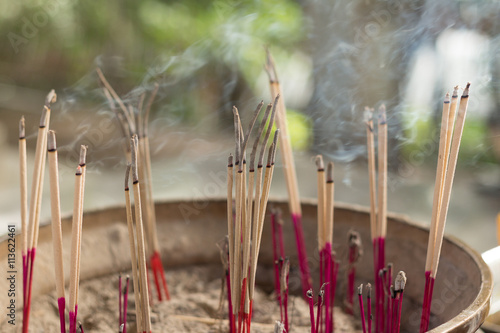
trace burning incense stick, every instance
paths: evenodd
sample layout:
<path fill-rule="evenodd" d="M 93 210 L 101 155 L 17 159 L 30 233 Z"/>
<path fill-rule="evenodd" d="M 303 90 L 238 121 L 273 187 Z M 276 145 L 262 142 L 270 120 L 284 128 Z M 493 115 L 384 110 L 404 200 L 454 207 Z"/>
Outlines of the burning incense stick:
<path fill-rule="evenodd" d="M 23 281 L 27 280 L 25 290 L 23 312 L 23 333 L 28 333 L 29 320 L 31 305 L 31 297 L 33 273 L 34 264 L 36 253 L 36 248 L 38 240 L 38 234 L 40 214 L 42 193 L 45 166 L 47 139 L 47 133 L 50 121 L 51 104 L 56 101 L 56 94 L 52 89 L 47 96 L 45 102 L 42 112 L 38 134 L 35 155 L 35 162 L 33 172 L 32 184 L 29 211 L 29 221 L 27 235 L 26 270 L 23 277 Z"/>
<path fill-rule="evenodd" d="M 27 168 L 25 124 L 25 118 L 22 116 L 19 123 L 19 156 L 20 178 L 20 206 L 21 216 L 22 250 L 23 284 L 23 299 L 27 295 L 26 291 L 27 277 L 27 262 L 28 240 L 27 220 L 28 214 L 27 181 Z M 24 300 L 24 304 L 26 304 L 25 299 Z"/>
<path fill-rule="evenodd" d="M 80 256 L 79 256 L 81 244 L 81 229 L 83 210 L 82 203 L 83 185 L 84 187 L 82 176 L 82 169 L 80 165 L 77 166 L 75 177 L 75 189 L 73 209 L 72 235 L 70 267 L 69 310 L 70 333 L 75 333 L 77 321 L 78 291 L 79 287 L 78 283 L 79 279 L 78 275 L 80 263 Z"/>
<path fill-rule="evenodd" d="M 395 303 L 393 306 L 396 313 L 396 317 L 392 319 L 393 326 L 393 332 L 398 333 L 400 332 L 401 314 L 402 309 L 403 295 L 407 280 L 405 272 L 400 271 L 395 279 L 394 290 L 396 296 L 395 299 Z"/>
<path fill-rule="evenodd" d="M 137 260 L 137 253 L 135 241 L 135 235 L 130 195 L 129 186 L 129 178 L 131 170 L 131 166 L 130 162 L 127 166 L 125 176 L 125 194 L 126 208 L 127 222 L 129 238 L 129 244 L 131 256 L 132 269 L 133 279 L 133 283 L 135 299 L 136 313 L 137 325 L 138 331 L 143 332 L 142 305 L 141 294 L 140 290 L 139 281 L 138 265 Z"/>
<path fill-rule="evenodd" d="M 147 282 L 146 261 L 145 256 L 144 233 L 142 215 L 142 213 L 138 167 L 138 143 L 137 136 L 134 136 L 131 140 L 132 162 L 132 170 L 134 195 L 135 215 L 136 229 L 138 249 L 138 258 L 141 287 L 141 297 L 144 320 L 144 328 L 146 332 L 151 332 L 150 308 L 148 290 Z"/>
<path fill-rule="evenodd" d="M 290 139 L 288 134 L 288 130 L 286 116 L 286 108 L 274 61 L 268 49 L 267 52 L 266 70 L 269 77 L 271 93 L 272 97 L 281 96 L 279 102 L 277 118 L 277 125 L 281 130 L 281 135 L 280 139 L 282 143 L 281 156 L 284 170 L 289 199 L 289 207 L 292 217 L 296 239 L 296 243 L 299 259 L 302 282 L 302 287 L 304 299 L 307 299 L 305 294 L 307 290 L 311 289 L 312 285 L 312 280 L 310 274 L 302 226 L 302 216 L 296 171 Z"/>
<path fill-rule="evenodd" d="M 446 127 L 446 131 L 441 128 L 440 145 L 440 151 L 438 163 L 434 196 L 434 205 L 438 205 L 438 207 L 433 207 L 431 230 L 429 236 L 429 242 L 428 251 L 432 251 L 431 255 L 426 256 L 429 260 L 426 264 L 426 283 L 424 295 L 423 308 L 421 321 L 420 332 L 424 332 L 428 330 L 434 282 L 436 277 L 447 215 L 458 155 L 467 110 L 470 84 L 468 82 L 459 102 L 454 129 L 449 127 L 449 118 L 445 114 L 449 108 L 447 105 L 447 97 L 444 102 L 442 127 Z M 449 131 L 453 131 L 452 139 L 449 146 L 448 143 Z"/>
<path fill-rule="evenodd" d="M 48 146 L 49 166 L 50 184 L 52 231 L 52 237 L 54 256 L 55 279 L 56 285 L 56 293 L 58 301 L 58 307 L 60 319 L 60 325 L 61 333 L 65 333 L 65 300 L 64 281 L 63 258 L 62 232 L 60 210 L 60 196 L 59 183 L 58 158 L 55 131 L 50 130 L 48 134 Z"/>

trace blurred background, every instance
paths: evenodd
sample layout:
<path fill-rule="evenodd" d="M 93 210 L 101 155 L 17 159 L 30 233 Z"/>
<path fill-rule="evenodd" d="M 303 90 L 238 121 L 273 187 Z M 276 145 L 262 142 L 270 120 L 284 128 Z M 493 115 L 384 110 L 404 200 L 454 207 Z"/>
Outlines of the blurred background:
<path fill-rule="evenodd" d="M 264 67 L 266 46 L 275 58 L 288 109 L 288 120 L 296 159 L 301 197 L 316 197 L 314 155 L 320 153 L 336 163 L 336 200 L 365 205 L 369 204 L 365 127 L 363 121 L 363 107 L 387 106 L 390 139 L 389 210 L 407 215 L 419 223 L 430 224 L 438 141 L 438 129 L 443 96 L 457 85 L 462 89 L 469 80 L 471 84 L 471 95 L 446 230 L 481 252 L 496 245 L 495 221 L 500 204 L 500 2 L 492 0 L 465 1 L 399 0 L 346 0 L 162 1 L 158 0 L 89 2 L 73 0 L 0 1 L 0 3 L 0 103 L 0 234 L 6 233 L 8 224 L 19 224 L 18 122 L 21 115 L 26 116 L 29 162 L 33 161 L 37 126 L 45 96 L 52 87 L 59 96 L 52 113 L 51 128 L 57 131 L 60 160 L 63 211 L 70 213 L 72 208 L 73 178 L 80 143 L 88 145 L 89 151 L 85 209 L 90 210 L 123 203 L 123 180 L 125 161 L 118 123 L 103 94 L 95 70 L 99 66 L 125 102 L 135 106 L 141 94 L 159 84 L 159 94 L 152 107 L 150 129 L 155 197 L 159 200 L 171 198 L 207 198 L 225 195 L 225 168 L 228 154 L 233 150 L 232 106 L 236 104 L 245 120 L 260 100 L 270 102 L 268 82 Z M 287 197 L 279 160 L 272 188 L 273 197 Z M 50 218 L 48 182 L 44 186 L 43 222 Z M 31 162 L 28 166 L 30 183 L 32 168 Z"/>

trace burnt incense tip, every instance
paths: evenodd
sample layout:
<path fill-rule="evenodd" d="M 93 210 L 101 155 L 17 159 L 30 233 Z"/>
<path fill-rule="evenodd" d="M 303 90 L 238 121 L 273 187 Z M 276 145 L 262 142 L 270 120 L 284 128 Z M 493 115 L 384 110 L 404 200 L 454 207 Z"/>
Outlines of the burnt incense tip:
<path fill-rule="evenodd" d="M 392 269 L 393 267 L 393 263 L 388 263 L 387 265 L 387 269 Z"/>
<path fill-rule="evenodd" d="M 391 298 L 395 298 L 396 296 L 396 291 L 393 284 L 392 286 L 391 284 L 390 288 L 390 292 Z"/>
<path fill-rule="evenodd" d="M 457 84 L 454 88 L 452 96 L 452 98 L 456 98 L 458 97 L 458 93 L 459 87 Z"/>
<path fill-rule="evenodd" d="M 124 324 L 122 323 L 119 328 L 119 333 L 122 333 L 124 330 Z"/>
<path fill-rule="evenodd" d="M 462 96 L 462 98 L 465 98 L 469 96 L 469 92 L 471 83 L 469 82 L 468 82 L 465 89 L 464 90 Z"/>
<path fill-rule="evenodd" d="M 130 175 L 131 165 L 129 162 L 126 167 L 125 178 L 125 191 L 128 191 L 129 189 L 129 179 Z"/>
<path fill-rule="evenodd" d="M 56 146 L 56 138 L 55 131 L 50 129 L 47 135 L 48 136 L 47 143 L 48 151 L 51 152 L 56 151 L 57 147 Z"/>
<path fill-rule="evenodd" d="M 233 156 L 231 153 L 228 158 L 228 167 L 233 167 Z"/>
<path fill-rule="evenodd" d="M 445 96 L 444 103 L 450 103 L 450 94 L 448 91 Z"/>
<path fill-rule="evenodd" d="M 373 118 L 373 113 L 371 109 L 369 107 L 365 106 L 363 115 L 363 119 L 366 124 L 371 127 L 369 123 L 372 122 Z"/>
<path fill-rule="evenodd" d="M 406 275 L 404 271 L 400 271 L 397 275 L 396 279 L 395 280 L 395 290 L 396 292 L 400 292 L 404 290 L 406 283 L 407 280 Z"/>
<path fill-rule="evenodd" d="M 334 170 L 334 163 L 330 161 L 327 166 L 327 181 L 328 183 L 332 183 L 334 182 L 333 178 Z"/>
<path fill-rule="evenodd" d="M 25 120 L 24 116 L 22 116 L 19 123 L 19 139 L 25 139 Z"/>
<path fill-rule="evenodd" d="M 79 164 L 82 167 L 86 165 L 86 158 L 88 146 L 84 145 L 81 145 L 80 149 Z"/>
<path fill-rule="evenodd" d="M 47 112 L 48 110 L 45 106 L 42 110 L 40 121 L 39 127 L 42 128 L 46 127 L 47 121 Z"/>
<path fill-rule="evenodd" d="M 309 289 L 306 293 L 307 297 L 312 298 L 313 297 L 313 293 L 312 289 Z"/>
<path fill-rule="evenodd" d="M 279 321 L 275 321 L 274 332 L 275 333 L 284 333 L 285 331 L 285 325 L 283 323 Z"/>
<path fill-rule="evenodd" d="M 132 174 L 133 184 L 137 184 L 139 182 L 138 171 L 138 162 L 137 157 L 138 151 L 137 153 L 138 146 L 137 135 L 134 134 L 130 140 L 131 148 L 131 152 L 132 170 Z"/>
<path fill-rule="evenodd" d="M 275 133 L 272 146 L 273 147 L 271 157 L 271 164 L 273 165 L 275 164 L 275 160 L 278 143 L 279 137 L 280 128 L 275 131 Z"/>
<path fill-rule="evenodd" d="M 273 153 L 275 150 L 275 145 L 273 142 L 269 148 L 267 162 L 267 167 L 271 167 L 269 166 L 273 165 Z"/>
<path fill-rule="evenodd" d="M 379 107 L 378 111 L 379 115 L 379 125 L 386 125 L 386 109 L 385 104 L 383 104 Z"/>
<path fill-rule="evenodd" d="M 367 283 L 366 287 L 367 289 L 367 297 L 370 298 L 371 298 L 372 287 L 370 283 Z"/>
<path fill-rule="evenodd" d="M 57 96 L 54 89 L 52 89 L 48 94 L 46 97 L 45 102 L 45 106 L 50 107 L 51 104 L 56 102 L 57 98 Z"/>
<path fill-rule="evenodd" d="M 360 286 L 358 288 L 358 295 L 362 295 L 363 285 L 364 284 L 360 284 Z"/>
<path fill-rule="evenodd" d="M 320 172 L 320 171 L 324 171 L 324 164 L 322 155 L 317 155 L 315 158 L 315 162 L 317 167 L 317 171 Z"/>
<path fill-rule="evenodd" d="M 82 174 L 82 170 L 81 166 L 78 165 L 76 169 L 76 171 L 75 175 L 77 176 L 81 176 Z"/>

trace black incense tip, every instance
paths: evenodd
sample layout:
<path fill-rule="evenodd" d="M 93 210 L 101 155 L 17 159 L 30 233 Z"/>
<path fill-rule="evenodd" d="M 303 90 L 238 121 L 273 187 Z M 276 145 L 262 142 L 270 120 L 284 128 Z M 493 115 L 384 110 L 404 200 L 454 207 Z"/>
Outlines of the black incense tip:
<path fill-rule="evenodd" d="M 312 289 L 309 289 L 306 294 L 308 296 L 306 297 L 312 298 L 313 297 L 313 293 Z"/>
<path fill-rule="evenodd" d="M 472 83 L 468 82 L 465 89 L 464 90 L 462 96 L 462 98 L 467 98 L 469 96 L 470 84 Z"/>
<path fill-rule="evenodd" d="M 47 143 L 48 151 L 51 152 L 55 152 L 57 148 L 56 145 L 56 140 L 55 131 L 50 129 L 47 135 L 48 136 Z"/>
<path fill-rule="evenodd" d="M 233 156 L 231 153 L 228 158 L 228 167 L 233 167 Z"/>
<path fill-rule="evenodd" d="M 25 120 L 24 116 L 22 116 L 19 123 L 19 139 L 25 139 Z"/>
<path fill-rule="evenodd" d="M 77 166 L 75 175 L 77 176 L 81 176 L 82 174 L 82 170 L 81 166 Z"/>

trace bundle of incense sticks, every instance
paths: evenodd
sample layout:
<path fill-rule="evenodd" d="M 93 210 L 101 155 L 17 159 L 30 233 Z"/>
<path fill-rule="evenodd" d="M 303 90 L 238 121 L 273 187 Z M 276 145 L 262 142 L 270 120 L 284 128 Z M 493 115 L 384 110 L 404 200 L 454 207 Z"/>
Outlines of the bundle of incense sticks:
<path fill-rule="evenodd" d="M 388 315 L 386 325 L 386 332 L 391 333 L 399 333 L 400 331 L 403 295 L 407 280 L 405 272 L 400 271 L 397 275 L 392 285 L 392 277 L 386 281 L 389 286 L 387 311 Z M 363 298 L 363 285 L 361 284 L 358 288 L 358 300 L 363 333 L 372 333 L 372 321 L 371 312 L 372 308 L 371 297 L 371 285 L 367 283 L 367 294 L 366 298 L 367 304 L 367 316 L 365 316 L 365 306 Z"/>
<path fill-rule="evenodd" d="M 103 86 L 103 91 L 109 103 L 110 107 L 113 111 L 118 119 L 124 140 L 124 148 L 126 159 L 130 164 L 131 158 L 131 149 L 128 143 L 131 135 L 137 135 L 139 148 L 138 169 L 140 178 L 143 179 L 141 189 L 141 196 L 143 203 L 143 217 L 145 222 L 146 240 L 146 249 L 149 260 L 149 265 L 152 271 L 157 294 L 158 300 L 162 301 L 164 297 L 168 300 L 170 296 L 161 257 L 157 234 L 156 217 L 152 185 L 151 159 L 148 127 L 150 110 L 159 88 L 157 83 L 150 95 L 145 107 L 144 108 L 145 93 L 140 96 L 137 107 L 125 104 L 106 79 L 101 70 L 97 68 L 97 73 Z"/>
<path fill-rule="evenodd" d="M 270 88 L 272 97 L 281 96 L 279 101 L 276 119 L 277 125 L 281 131 L 280 137 L 281 145 L 281 153 L 287 188 L 289 200 L 289 206 L 295 233 L 296 241 L 296 245 L 298 253 L 299 265 L 301 273 L 302 288 L 304 299 L 307 300 L 306 292 L 312 287 L 312 281 L 308 263 L 304 237 L 302 223 L 302 216 L 298 184 L 290 138 L 288 133 L 288 129 L 286 117 L 286 108 L 284 99 L 274 62 L 269 50 L 267 50 L 267 59 L 265 68 L 269 77 Z"/>
<path fill-rule="evenodd" d="M 459 149 L 465 121 L 468 104 L 470 84 L 468 82 L 458 103 L 458 86 L 455 87 L 450 102 L 449 93 L 445 96 L 443 107 L 440 136 L 439 152 L 436 175 L 431 221 L 425 270 L 425 278 L 426 278 L 420 329 L 421 333 L 428 331 L 434 283 L 436 277 L 439 261 L 447 215 L 458 156 Z"/>
<path fill-rule="evenodd" d="M 135 300 L 137 319 L 137 328 L 138 332 L 151 332 L 150 304 L 147 279 L 144 226 L 142 216 L 142 204 L 140 187 L 141 187 L 138 167 L 139 151 L 139 140 L 135 134 L 130 140 L 131 148 L 131 159 L 132 163 L 127 165 L 125 179 L 125 195 L 127 219 L 131 256 L 133 279 Z M 129 188 L 129 180 L 130 172 L 132 176 L 134 203 L 134 210 L 135 216 L 133 215 Z M 122 319 L 124 324 L 126 323 L 125 313 Z"/>
<path fill-rule="evenodd" d="M 29 209 L 29 215 L 27 215 L 27 170 L 25 129 L 24 118 L 20 121 L 19 150 L 20 154 L 21 202 L 22 247 L 23 267 L 23 333 L 27 333 L 28 331 L 31 303 L 31 297 L 34 265 L 38 240 L 38 235 L 42 194 L 46 158 L 47 136 L 47 132 L 49 127 L 50 119 L 51 104 L 56 101 L 56 94 L 52 89 L 47 96 L 45 102 L 42 112 L 37 139 L 31 191 Z M 25 220 L 28 216 L 28 222 Z"/>
<path fill-rule="evenodd" d="M 257 106 L 245 135 L 237 108 L 233 106 L 236 145 L 234 163 L 230 155 L 228 163 L 228 195 L 227 200 L 228 210 L 229 263 L 230 275 L 230 291 L 233 307 L 232 311 L 233 315 L 232 325 L 229 332 L 250 332 L 257 263 L 270 188 L 274 170 L 274 164 L 279 130 L 276 130 L 273 142 L 268 150 L 267 165 L 264 166 L 264 157 L 273 125 L 279 96 L 277 96 L 272 104 L 268 104 L 255 137 L 251 152 L 247 171 L 246 148 L 251 136 L 253 128 L 263 106 L 262 102 Z M 235 213 L 233 222 L 233 183 L 235 179 Z M 263 142 L 260 140 L 267 124 Z M 257 160 L 257 170 L 254 169 Z"/>
<path fill-rule="evenodd" d="M 323 311 L 319 311 L 317 318 L 318 324 L 316 329 L 325 332 L 332 332 L 334 328 L 334 320 L 333 316 L 334 310 L 334 305 L 338 267 L 332 248 L 334 217 L 334 186 L 333 173 L 334 163 L 329 161 L 326 174 L 322 155 L 316 156 L 317 178 L 318 202 L 317 208 L 318 224 L 318 249 L 320 261 L 320 285 L 324 287 L 324 302 Z M 318 302 L 318 309 L 320 309 L 322 304 Z"/>
<path fill-rule="evenodd" d="M 378 110 L 378 184 L 376 184 L 376 179 L 377 173 L 375 159 L 375 145 L 374 132 L 373 109 L 365 109 L 365 118 L 367 137 L 368 164 L 369 180 L 370 204 L 370 226 L 373 249 L 374 265 L 375 297 L 375 332 L 383 332 L 384 328 L 384 301 L 385 297 L 383 285 L 383 282 L 379 276 L 379 271 L 384 269 L 385 265 L 385 241 L 387 226 L 387 127 L 385 110 L 385 106 L 381 105 Z"/>

